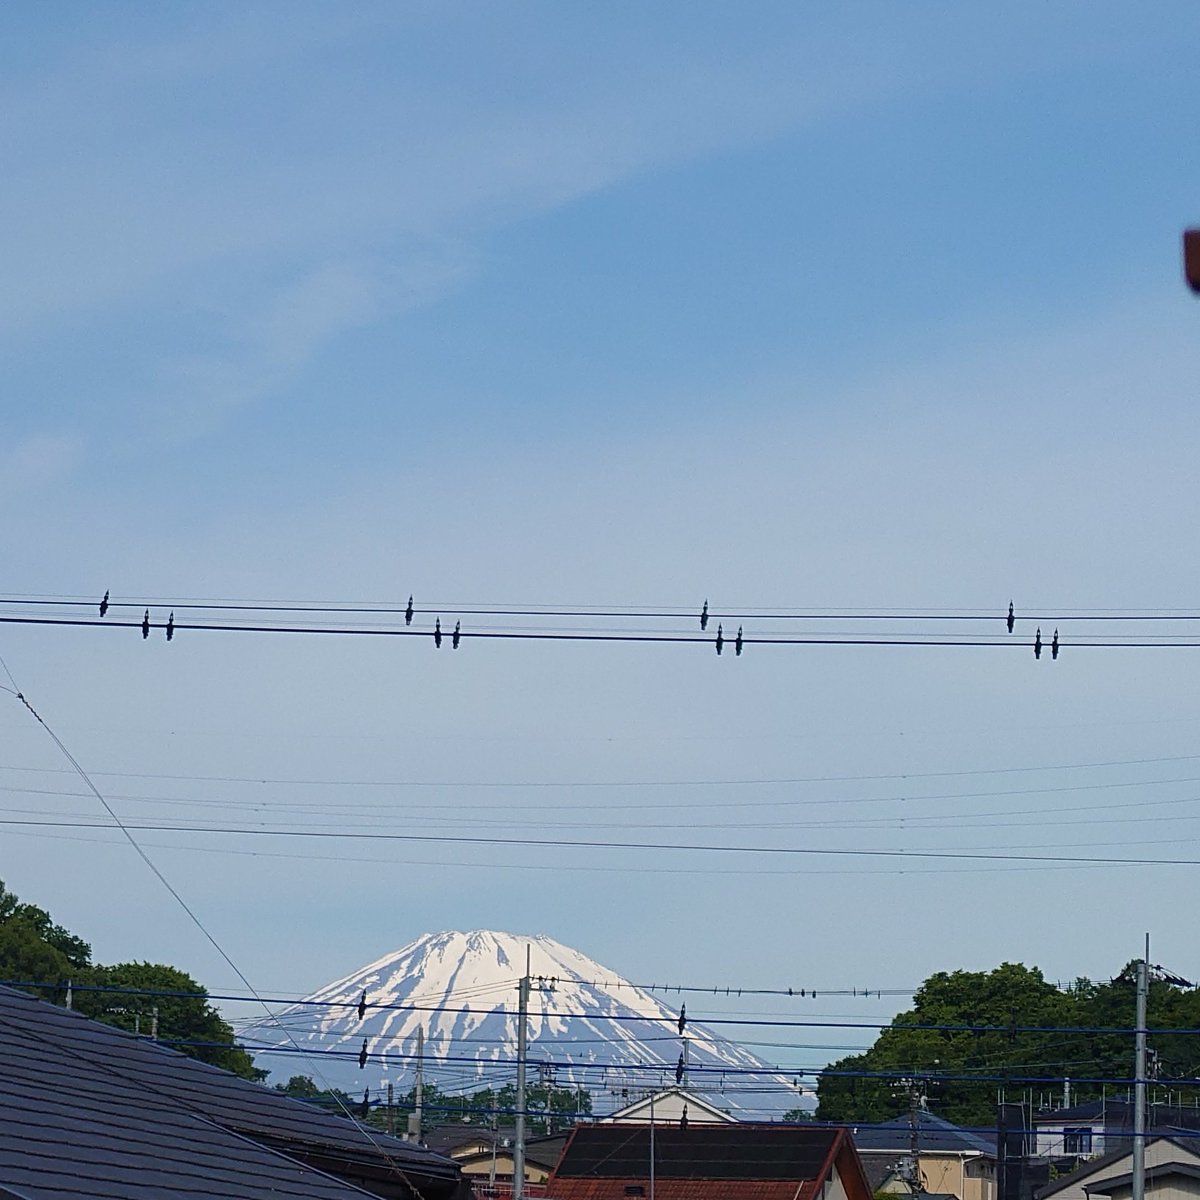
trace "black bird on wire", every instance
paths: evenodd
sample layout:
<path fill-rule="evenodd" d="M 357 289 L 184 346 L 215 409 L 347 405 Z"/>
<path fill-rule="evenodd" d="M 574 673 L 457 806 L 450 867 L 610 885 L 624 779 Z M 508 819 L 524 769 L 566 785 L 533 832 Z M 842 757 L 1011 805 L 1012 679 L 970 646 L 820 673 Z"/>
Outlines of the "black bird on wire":
<path fill-rule="evenodd" d="M 361 1022 L 365 1015 L 367 1006 L 367 991 L 364 989 L 357 1008 L 358 1018 Z"/>
<path fill-rule="evenodd" d="M 717 656 L 721 655 L 724 642 L 722 626 L 719 624 L 715 641 L 715 645 Z"/>
<path fill-rule="evenodd" d="M 452 649 L 456 649 L 459 648 L 461 633 L 461 622 L 457 621 L 452 636 Z"/>
<path fill-rule="evenodd" d="M 735 644 L 735 656 L 741 656 L 743 645 L 743 638 L 742 627 L 739 626 L 736 637 Z"/>
<path fill-rule="evenodd" d="M 364 1037 L 358 1057 L 358 1061 L 360 1069 L 365 1068 L 368 1058 L 368 1041 Z"/>
<path fill-rule="evenodd" d="M 174 616 L 172 611 L 169 616 L 165 631 L 166 633 L 166 639 L 168 642 L 172 640 L 174 632 Z"/>
<path fill-rule="evenodd" d="M 1009 633 L 1013 632 L 1015 621 L 1015 611 L 1013 602 L 1010 599 L 1010 604 L 1008 609 L 1007 622 L 1007 628 Z"/>
<path fill-rule="evenodd" d="M 1034 651 L 1035 659 L 1040 659 L 1042 650 L 1042 643 L 1040 631 L 1040 627 L 1038 627 L 1036 633 L 1033 647 Z"/>
<path fill-rule="evenodd" d="M 685 1030 L 687 1022 L 686 1013 L 686 1004 L 682 1004 L 677 1023 L 678 1027 L 678 1032 L 682 1035 Z"/>
<path fill-rule="evenodd" d="M 700 615 L 700 627 L 702 631 L 705 631 L 708 623 L 708 601 L 705 599 Z"/>
<path fill-rule="evenodd" d="M 681 1084 L 683 1079 L 685 1063 L 684 1055 L 680 1053 L 675 1070 L 675 1079 L 676 1085 Z"/>
<path fill-rule="evenodd" d="M 99 605 L 99 614 L 102 618 L 105 617 L 109 607 L 109 592 L 107 589 Z"/>
<path fill-rule="evenodd" d="M 414 614 L 413 597 L 411 594 L 405 611 L 405 622 L 406 626 L 411 625 Z"/>
<path fill-rule="evenodd" d="M 1056 660 L 1059 653 L 1059 635 L 1057 627 L 1054 632 L 1051 644 L 1051 649 L 1052 659 Z"/>
<path fill-rule="evenodd" d="M 144 615 L 142 625 L 142 635 L 144 640 L 148 638 L 150 627 L 149 612 L 146 608 Z"/>
<path fill-rule="evenodd" d="M 681 1131 L 686 1132 L 688 1127 L 688 1106 L 684 1104 L 681 1115 L 679 1127 Z"/>
<path fill-rule="evenodd" d="M 442 636 L 440 624 L 440 617 L 435 622 L 434 640 L 436 648 L 440 648 L 442 641 Z"/>

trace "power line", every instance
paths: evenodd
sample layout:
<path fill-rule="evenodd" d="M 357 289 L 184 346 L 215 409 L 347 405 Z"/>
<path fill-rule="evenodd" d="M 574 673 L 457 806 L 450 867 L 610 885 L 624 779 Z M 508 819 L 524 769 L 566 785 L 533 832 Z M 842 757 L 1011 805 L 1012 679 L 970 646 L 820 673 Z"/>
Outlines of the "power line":
<path fill-rule="evenodd" d="M 0 664 L 13 686 L 12 693 L 43 729 L 64 757 L 71 765 L 143 862 L 232 971 L 241 983 L 259 1003 L 270 1019 L 274 1014 L 258 994 L 247 977 L 134 836 L 130 829 L 120 818 L 83 767 L 75 758 L 61 739 L 21 691 L 6 663 L 0 658 Z M 417 1198 L 421 1200 L 421 1192 L 411 1182 L 394 1159 L 365 1127 L 359 1126 L 367 1140 L 375 1147 Z M 284 1036 L 290 1038 L 287 1030 L 281 1028 Z M 352 1116 L 349 1109 L 345 1109 L 345 1116 Z M 304 1053 L 294 1042 L 299 1053 Z"/>
<path fill-rule="evenodd" d="M 1200 859 L 1169 857 L 1152 858 L 995 852 L 982 850 L 950 850 L 752 846 L 527 837 L 503 838 L 481 835 L 382 832 L 357 830 L 271 829 L 207 825 L 161 824 L 125 822 L 121 827 L 140 832 L 188 832 L 228 836 L 387 841 L 424 843 L 566 849 L 634 850 L 651 852 L 704 853 L 762 856 L 874 858 L 949 861 L 1011 862 L 1056 865 L 1092 865 L 1149 867 L 1200 866 Z M 109 829 L 103 823 L 32 818 L 0 818 L 0 826 L 82 829 Z"/>
<path fill-rule="evenodd" d="M 1028 642 L 1000 634 L 953 638 L 934 634 L 926 636 L 746 636 L 738 640 L 745 645 L 772 646 L 814 646 L 988 648 L 1028 649 Z M 644 644 L 714 644 L 714 638 L 706 634 L 597 632 L 582 630 L 508 630 L 484 628 L 461 630 L 461 639 L 516 641 Z M 428 639 L 437 636 L 434 631 L 407 627 L 379 627 L 322 625 L 172 622 L 173 632 L 223 632 L 299 634 L 330 636 L 413 637 Z M 153 621 L 0 615 L 0 624 L 97 628 L 166 629 L 168 623 Z M 1071 649 L 1105 649 L 1200 648 L 1200 635 L 1181 635 L 1178 640 L 1109 638 L 1069 642 Z M 732 631 L 726 642 L 733 643 Z"/>
<path fill-rule="evenodd" d="M 730 620 L 880 620 L 980 622 L 1004 624 L 1005 614 L 1001 609 L 853 607 L 819 606 L 804 608 L 733 606 L 709 609 L 706 603 L 690 609 L 681 605 L 580 605 L 437 602 L 432 601 L 364 604 L 351 601 L 270 601 L 246 599 L 147 596 L 134 599 L 109 601 L 105 609 L 173 608 L 178 611 L 216 611 L 405 616 L 432 616 L 449 612 L 457 615 L 543 617 L 590 619 L 651 619 L 698 620 L 703 612 L 708 622 Z M 1014 619 L 1025 623 L 1057 621 L 1093 622 L 1114 621 L 1200 621 L 1200 609 L 1052 607 L 1044 605 L 1014 614 Z M 95 598 L 76 595 L 53 597 L 11 594 L 0 597 L 0 605 L 23 607 L 95 607 Z"/>
<path fill-rule="evenodd" d="M 1200 755 L 1171 756 L 1075 763 L 924 772 L 763 778 L 599 781 L 594 780 L 540 781 L 444 781 L 325 779 L 251 776 L 208 775 L 110 771 L 91 771 L 92 776 L 198 782 L 222 782 L 298 786 L 428 788 L 602 788 L 739 787 L 841 782 L 865 782 L 964 777 L 1084 770 L 1198 761 Z M 61 768 L 0 765 L 0 770 L 34 773 L 73 773 Z"/>
<path fill-rule="evenodd" d="M 737 1017 L 704 1017 L 702 1025 L 816 1028 L 893 1029 L 900 1031 L 1021 1034 L 1026 1033 L 1049 1033 L 1069 1035 L 1135 1034 L 1135 1026 L 1112 1026 L 961 1023 L 891 1023 L 802 1019 L 772 1019 Z M 145 996 L 155 998 L 182 998 L 275 1004 L 290 1010 L 317 1009 L 358 1010 L 360 999 L 298 999 L 240 994 L 148 988 L 119 985 L 72 985 L 73 990 L 109 994 Z M 397 1012 L 446 1013 L 486 1016 L 508 1010 L 479 1008 L 460 1004 L 417 1004 L 368 1000 L 365 1006 L 367 1012 Z M 786 994 L 787 990 L 669 985 L 671 990 L 720 995 Z M 657 1017 L 638 1014 L 602 1014 L 604 1020 L 673 1025 L 677 1018 L 672 1012 Z M 57 991 L 64 986 L 62 981 L 5 980 L 0 986 Z M 1200 1035 L 1200 1027 L 1153 1027 L 1148 1031 L 1155 1035 Z M 595 1012 L 547 1011 L 549 1015 L 566 1020 L 597 1020 Z M 845 989 L 829 989 L 820 995 L 847 995 Z M 648 991 L 668 985 L 637 985 Z M 807 997 L 818 998 L 818 989 L 809 988 Z M 798 987 L 790 993 L 797 998 L 805 998 Z M 283 1010 L 278 1016 L 282 1020 L 293 1014 Z M 914 994 L 905 988 L 900 994 Z M 590 982 L 567 980 L 562 982 Z"/>

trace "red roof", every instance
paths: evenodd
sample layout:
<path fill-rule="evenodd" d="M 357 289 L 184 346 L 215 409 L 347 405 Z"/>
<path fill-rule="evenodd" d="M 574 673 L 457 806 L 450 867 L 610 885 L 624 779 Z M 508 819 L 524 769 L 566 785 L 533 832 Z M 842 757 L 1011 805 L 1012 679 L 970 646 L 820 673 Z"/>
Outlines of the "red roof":
<path fill-rule="evenodd" d="M 810 1200 L 817 1189 L 816 1182 L 745 1180 L 655 1180 L 655 1200 Z M 649 1200 L 648 1179 L 591 1179 L 566 1178 L 552 1180 L 547 1187 L 548 1200 L 634 1200 L 626 1192 L 626 1187 L 641 1187 L 646 1190 L 644 1200 Z"/>
<path fill-rule="evenodd" d="M 848 1131 L 840 1127 L 781 1125 L 695 1125 L 684 1130 L 669 1125 L 655 1131 L 654 1151 L 655 1169 L 654 1200 L 815 1200 L 836 1166 L 849 1200 L 871 1200 L 871 1193 Z M 547 1186 L 548 1200 L 649 1200 L 650 1128 L 645 1124 L 601 1124 L 576 1127 Z"/>

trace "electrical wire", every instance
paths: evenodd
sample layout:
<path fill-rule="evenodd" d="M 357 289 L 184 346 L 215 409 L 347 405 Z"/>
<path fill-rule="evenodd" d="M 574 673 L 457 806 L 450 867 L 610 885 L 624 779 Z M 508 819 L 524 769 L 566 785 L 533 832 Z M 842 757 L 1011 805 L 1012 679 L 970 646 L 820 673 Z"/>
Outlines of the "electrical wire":
<path fill-rule="evenodd" d="M 735 606 L 709 609 L 707 603 L 690 608 L 680 605 L 578 605 L 435 602 L 422 600 L 420 605 L 412 604 L 411 616 L 451 612 L 456 615 L 546 617 L 589 619 L 657 619 L 698 620 L 703 609 L 708 621 L 741 620 L 885 620 L 982 622 L 1002 624 L 1006 616 L 1000 609 L 910 608 L 854 608 L 818 606 L 806 608 Z M 147 607 L 171 608 L 180 611 L 226 611 L 405 616 L 409 609 L 403 602 L 364 604 L 347 601 L 286 601 L 152 596 L 126 600 L 110 600 L 105 608 L 141 610 Z M 1013 616 L 1024 623 L 1058 621 L 1200 621 L 1200 609 L 1087 609 L 1071 606 L 1056 608 L 1043 605 Z M 95 607 L 96 598 L 77 595 L 53 597 L 13 594 L 0 596 L 0 606 Z"/>
<path fill-rule="evenodd" d="M 745 636 L 740 640 L 747 646 L 813 646 L 1003 648 L 1029 651 L 1026 640 L 998 634 L 969 638 L 936 635 L 922 636 Z M 591 632 L 583 630 L 507 630 L 482 628 L 461 630 L 460 639 L 519 641 L 649 644 L 688 643 L 713 644 L 715 639 L 707 634 Z M 225 632 L 329 635 L 333 636 L 412 637 L 430 639 L 434 631 L 409 627 L 385 627 L 251 623 L 174 622 L 174 635 L 184 632 Z M 1114 638 L 1070 641 L 1071 649 L 1200 649 L 1200 633 L 1181 640 Z M 135 620 L 0 615 L 0 624 L 94 628 L 119 628 L 142 629 L 144 622 Z M 166 629 L 162 621 L 150 621 L 150 629 Z M 732 633 L 724 642 L 733 644 Z"/>
<path fill-rule="evenodd" d="M 243 783 L 257 785 L 384 788 L 505 788 L 522 789 L 545 788 L 596 788 L 751 787 L 817 783 L 870 782 L 1086 770 L 1200 761 L 1200 755 L 1172 756 L 1074 763 L 925 772 L 765 778 L 597 781 L 591 780 L 549 781 L 523 780 L 499 782 L 450 780 L 442 781 L 287 778 L 108 771 L 91 771 L 92 776 L 196 782 Z M 61 768 L 0 765 L 0 770 L 33 773 L 73 773 Z"/>
<path fill-rule="evenodd" d="M 945 850 L 833 847 L 726 846 L 714 844 L 621 841 L 533 837 L 503 838 L 481 835 L 399 833 L 358 830 L 276 829 L 206 825 L 171 825 L 125 822 L 120 828 L 140 832 L 190 832 L 225 836 L 387 841 L 393 842 L 568 849 L 631 850 L 657 852 L 803 857 L 857 857 L 913 860 L 1032 863 L 1056 866 L 1089 865 L 1145 867 L 1200 866 L 1200 859 L 1164 856 L 1154 858 L 997 852 L 982 850 Z M 31 818 L 0 818 L 0 826 L 82 829 L 105 829 L 103 823 Z"/>
<path fill-rule="evenodd" d="M 897 1025 L 877 1022 L 731 1017 L 705 1017 L 703 1025 L 755 1026 L 781 1028 L 893 1029 L 902 1032 L 915 1031 L 1018 1034 L 1047 1033 L 1070 1035 L 1133 1035 L 1138 1032 L 1136 1026 L 1040 1025 L 1012 1023 L 908 1023 Z M 181 998 L 264 1003 L 284 1006 L 289 1009 L 359 1009 L 360 999 L 291 999 L 271 995 L 261 1000 L 257 993 L 245 994 L 146 988 L 121 985 L 73 985 L 73 990 L 157 998 Z M 887 994 L 889 989 L 831 989 L 824 991 L 815 988 L 769 989 L 729 986 L 630 984 L 648 991 L 655 989 L 718 995 L 788 995 L 801 999 L 822 995 Z M 366 1012 L 410 1012 L 486 1016 L 502 1010 L 477 1008 L 456 1003 L 436 1004 L 394 1003 L 367 999 Z M 674 1024 L 678 1017 L 670 1010 L 661 1015 L 546 1011 L 545 1015 L 566 1020 L 633 1022 Z M 59 990 L 62 981 L 3 980 L 0 985 L 22 989 Z M 1147 1031 L 1154 1035 L 1200 1035 L 1200 1027 L 1152 1027 Z M 590 981 L 565 979 L 561 982 L 585 984 Z M 895 994 L 912 995 L 912 991 L 903 988 Z M 535 990 L 535 994 L 543 996 L 555 994 Z"/>
<path fill-rule="evenodd" d="M 145 865 L 157 879 L 251 995 L 256 999 L 270 1019 L 275 1015 L 257 993 L 247 977 L 134 836 L 132 830 L 123 822 L 82 766 L 71 753 L 65 744 L 18 687 L 6 663 L 0 658 L 0 663 L 13 686 L 15 697 L 34 718 L 83 781 Z M 391 1166 L 418 1199 L 422 1200 L 422 1193 L 409 1179 L 400 1166 L 364 1125 L 355 1125 L 364 1132 L 366 1138 Z M 348 1118 L 353 1115 L 347 1107 L 345 1114 Z M 296 1044 L 296 1050 L 303 1055 L 303 1050 Z"/>

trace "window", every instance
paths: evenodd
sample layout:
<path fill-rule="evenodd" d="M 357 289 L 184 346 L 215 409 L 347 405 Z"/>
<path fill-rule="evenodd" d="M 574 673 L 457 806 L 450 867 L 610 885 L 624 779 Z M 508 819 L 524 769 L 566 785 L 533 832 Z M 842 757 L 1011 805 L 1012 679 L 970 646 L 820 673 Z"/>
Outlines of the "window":
<path fill-rule="evenodd" d="M 1063 1154 L 1083 1155 L 1090 1154 L 1092 1150 L 1092 1127 L 1068 1127 L 1063 1130 Z"/>
<path fill-rule="evenodd" d="M 645 1187 L 641 1185 L 626 1185 L 624 1188 L 624 1195 L 627 1197 L 641 1197 L 645 1196 Z"/>

